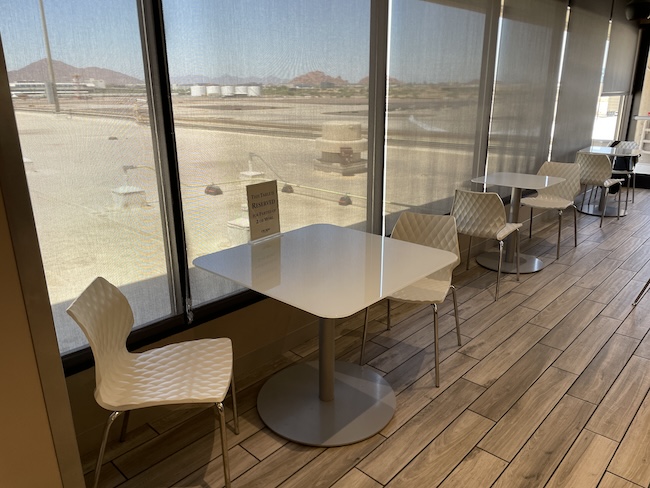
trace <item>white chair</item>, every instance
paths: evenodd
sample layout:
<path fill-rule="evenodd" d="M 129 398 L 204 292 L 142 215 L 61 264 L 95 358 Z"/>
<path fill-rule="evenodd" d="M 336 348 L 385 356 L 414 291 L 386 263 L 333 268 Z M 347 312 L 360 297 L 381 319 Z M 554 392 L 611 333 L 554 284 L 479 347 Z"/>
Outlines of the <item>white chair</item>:
<path fill-rule="evenodd" d="M 581 186 L 584 186 L 583 196 L 581 204 L 581 209 L 583 209 L 586 198 L 586 193 L 589 186 L 595 187 L 601 189 L 601 195 L 599 204 L 601 212 L 600 226 L 602 226 L 606 208 L 606 200 L 609 189 L 618 186 L 619 192 L 617 219 L 620 218 L 620 187 L 623 180 L 612 178 L 612 165 L 608 155 L 590 154 L 582 153 L 578 152 L 576 156 L 576 163 L 580 165 L 580 170 L 581 174 L 580 179 Z M 596 190 L 592 190 L 589 200 L 591 201 Z"/>
<path fill-rule="evenodd" d="M 231 340 L 227 338 L 197 340 L 173 344 L 139 353 L 130 353 L 126 347 L 126 339 L 133 327 L 133 313 L 128 301 L 116 287 L 103 278 L 97 277 L 68 308 L 67 312 L 80 326 L 87 338 L 94 355 L 96 380 L 95 399 L 100 406 L 112 412 L 107 421 L 99 451 L 93 487 L 97 487 L 103 458 L 110 428 L 115 419 L 125 412 L 122 435 L 126 432 L 129 410 L 160 405 L 197 403 L 214 403 L 219 413 L 225 484 L 229 488 L 230 482 L 225 416 L 223 402 L 230 386 L 232 394 L 235 434 L 239 431 L 233 375 L 233 357 Z"/>
<path fill-rule="evenodd" d="M 471 245 L 472 237 L 476 237 L 497 240 L 499 244 L 499 254 L 495 298 L 495 302 L 499 297 L 499 288 L 503 254 L 504 239 L 515 232 L 516 270 L 517 279 L 519 282 L 519 231 L 522 223 L 507 223 L 505 207 L 501 198 L 497 193 L 487 192 L 477 192 L 457 189 L 451 213 L 456 219 L 458 233 L 468 235 L 469 239 L 466 269 L 469 269 L 469 263 L 471 252 Z"/>
<path fill-rule="evenodd" d="M 448 251 L 454 253 L 457 257 L 456 261 L 451 265 L 438 271 L 395 293 L 387 301 L 388 325 L 390 329 L 390 299 L 406 302 L 431 304 L 433 309 L 435 354 L 436 387 L 439 387 L 438 305 L 444 301 L 451 288 L 453 297 L 458 345 L 462 345 L 460 333 L 456 292 L 455 288 L 451 283 L 453 269 L 461 262 L 460 257 L 455 219 L 451 216 L 422 214 L 405 211 L 399 217 L 391 234 L 391 238 L 397 239 Z M 368 311 L 366 307 L 361 352 L 361 362 L 363 361 L 368 323 Z"/>
<path fill-rule="evenodd" d="M 557 252 L 557 259 L 560 259 L 560 248 L 562 221 L 562 217 L 563 211 L 569 207 L 573 207 L 575 232 L 574 233 L 574 246 L 577 247 L 577 208 L 575 207 L 574 200 L 580 192 L 581 188 L 580 183 L 580 166 L 576 163 L 563 163 L 546 161 L 542 166 L 538 172 L 539 175 L 560 177 L 565 179 L 563 183 L 556 184 L 549 187 L 537 190 L 537 196 L 522 198 L 521 203 L 526 206 L 530 207 L 530 218 L 529 237 L 532 237 L 533 217 L 533 209 L 552 210 L 558 210 L 558 229 Z"/>

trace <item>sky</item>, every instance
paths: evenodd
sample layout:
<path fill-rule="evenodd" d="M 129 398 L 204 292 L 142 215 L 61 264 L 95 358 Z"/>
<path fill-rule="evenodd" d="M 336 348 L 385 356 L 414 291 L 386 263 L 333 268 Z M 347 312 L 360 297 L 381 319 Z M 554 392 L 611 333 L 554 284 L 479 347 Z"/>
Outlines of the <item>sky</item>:
<path fill-rule="evenodd" d="M 188 75 L 258 77 L 275 77 L 288 80 L 308 72 L 318 70 L 354 83 L 368 75 L 370 23 L 370 0 L 163 0 L 170 78 Z M 484 18 L 482 13 L 466 11 L 419 0 L 393 0 L 390 76 L 406 82 L 466 81 L 479 78 Z M 143 80 L 142 58 L 137 13 L 136 0 L 43 0 L 52 55 L 53 59 L 81 68 L 94 66 L 111 69 Z M 0 28 L 8 70 L 18 69 L 46 57 L 38 0 L 0 0 Z"/>

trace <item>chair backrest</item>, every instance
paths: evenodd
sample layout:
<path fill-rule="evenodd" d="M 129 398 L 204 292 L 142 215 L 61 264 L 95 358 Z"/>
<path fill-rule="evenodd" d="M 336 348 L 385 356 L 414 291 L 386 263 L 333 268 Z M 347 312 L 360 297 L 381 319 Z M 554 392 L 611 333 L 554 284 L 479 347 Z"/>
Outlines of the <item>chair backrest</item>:
<path fill-rule="evenodd" d="M 634 141 L 621 141 L 618 145 L 619 148 L 633 150 L 638 149 L 639 147 L 638 143 Z"/>
<path fill-rule="evenodd" d="M 452 252 L 459 258 L 458 262 L 460 262 L 460 256 L 455 217 L 448 215 L 443 215 L 423 214 L 406 211 L 401 213 L 395 225 L 391 234 L 391 238 L 407 241 L 414 243 Z"/>
<path fill-rule="evenodd" d="M 543 198 L 559 198 L 572 201 L 579 194 L 581 189 L 580 180 L 580 165 L 577 163 L 566 163 L 546 161 L 538 171 L 538 175 L 560 177 L 566 180 L 561 183 L 549 186 L 549 187 L 537 190 L 538 197 Z"/>
<path fill-rule="evenodd" d="M 451 213 L 456 219 L 457 229 L 459 233 L 483 238 L 495 238 L 497 234 L 507 223 L 506 216 L 505 207 L 501 198 L 497 193 L 489 192 L 479 192 L 457 189 L 456 191 Z"/>
<path fill-rule="evenodd" d="M 456 222 L 454 216 L 444 215 L 422 214 L 408 211 L 404 211 L 400 215 L 395 225 L 391 234 L 391 238 L 397 239 L 448 251 L 454 253 L 457 258 L 455 262 L 446 268 L 431 275 L 441 279 L 445 277 L 451 278 L 451 273 L 456 266 L 461 263 Z"/>
<path fill-rule="evenodd" d="M 580 165 L 580 183 L 584 185 L 602 185 L 603 182 L 611 177 L 612 173 L 612 165 L 611 161 L 607 155 L 597 154 L 593 154 L 577 153 L 575 162 Z"/>
<path fill-rule="evenodd" d="M 101 383 L 101 372 L 106 371 L 128 353 L 126 346 L 126 339 L 132 329 L 134 321 L 132 310 L 126 298 L 117 288 L 102 277 L 97 277 L 68 308 L 67 312 L 75 321 L 85 334 L 93 353 L 96 365 L 96 381 L 98 389 Z"/>

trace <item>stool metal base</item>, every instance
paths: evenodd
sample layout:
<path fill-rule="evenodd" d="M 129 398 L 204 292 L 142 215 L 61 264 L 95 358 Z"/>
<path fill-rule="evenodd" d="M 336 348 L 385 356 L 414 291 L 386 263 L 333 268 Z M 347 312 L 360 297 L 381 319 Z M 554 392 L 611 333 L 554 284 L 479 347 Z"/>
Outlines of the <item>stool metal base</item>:
<path fill-rule="evenodd" d="M 544 268 L 546 265 L 542 260 L 532 255 L 520 254 L 520 274 L 525 274 L 537 272 Z M 494 271 L 498 270 L 499 251 L 488 251 L 476 257 L 477 263 L 486 268 Z M 505 251 L 502 263 L 502 273 L 516 274 L 516 262 L 507 262 L 505 259 Z"/>
<path fill-rule="evenodd" d="M 386 380 L 369 368 L 350 363 L 335 362 L 334 401 L 321 401 L 319 397 L 319 380 L 318 361 L 297 364 L 284 369 L 272 376 L 263 386 L 258 396 L 257 406 L 259 414 L 264 423 L 275 433 L 289 440 L 306 445 L 331 447 L 352 444 L 373 436 L 386 426 L 393 416 L 396 406 L 396 401 L 394 392 Z"/>

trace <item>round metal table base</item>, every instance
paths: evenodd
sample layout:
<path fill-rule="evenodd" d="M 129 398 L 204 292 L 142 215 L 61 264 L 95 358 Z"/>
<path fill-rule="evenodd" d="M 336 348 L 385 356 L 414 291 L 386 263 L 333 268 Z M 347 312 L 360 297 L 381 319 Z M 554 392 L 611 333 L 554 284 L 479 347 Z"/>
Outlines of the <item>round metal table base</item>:
<path fill-rule="evenodd" d="M 544 268 L 546 265 L 542 260 L 532 255 L 520 254 L 520 274 L 525 274 L 537 272 Z M 481 254 L 476 257 L 477 263 L 486 268 L 494 271 L 498 271 L 498 263 L 499 255 L 498 251 L 491 251 Z M 505 251 L 502 263 L 502 273 L 516 274 L 516 262 L 506 262 L 505 259 Z"/>
<path fill-rule="evenodd" d="M 330 447 L 352 444 L 371 437 L 387 425 L 394 413 L 396 406 L 395 394 L 384 378 L 369 369 L 352 363 L 336 362 L 335 372 L 334 401 L 324 402 L 319 399 L 319 379 L 317 362 L 308 362 L 291 366 L 272 376 L 263 386 L 258 396 L 257 406 L 259 414 L 264 423 L 275 433 L 289 440 L 306 445 Z"/>
<path fill-rule="evenodd" d="M 606 206 L 605 217 L 617 217 L 617 212 L 620 217 L 625 216 L 627 212 L 625 208 L 624 209 L 625 203 L 621 201 L 621 208 L 619 213 L 618 210 L 618 203 L 611 205 Z M 596 204 L 591 204 L 585 205 L 581 210 L 580 204 L 576 204 L 579 212 L 590 215 L 600 217 L 601 213 L 600 206 Z"/>

